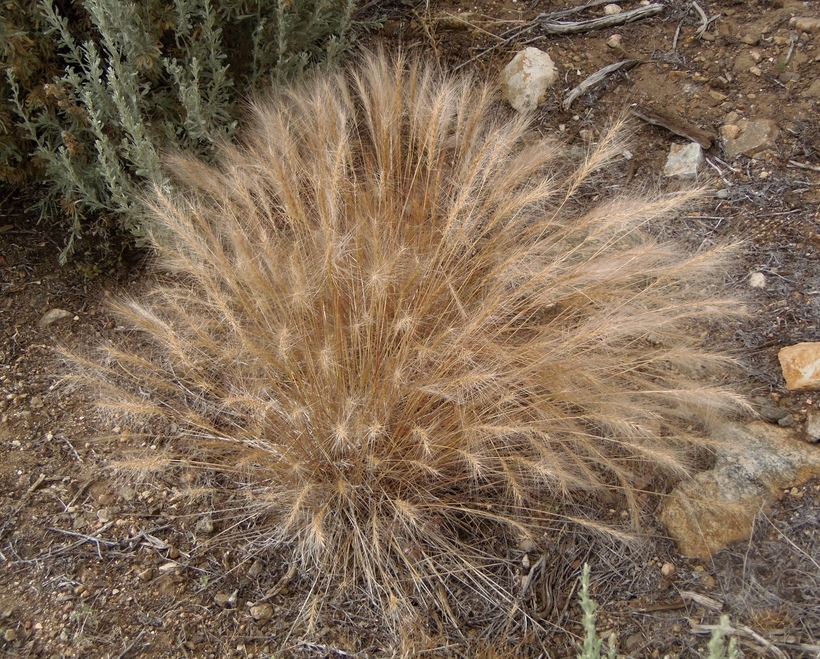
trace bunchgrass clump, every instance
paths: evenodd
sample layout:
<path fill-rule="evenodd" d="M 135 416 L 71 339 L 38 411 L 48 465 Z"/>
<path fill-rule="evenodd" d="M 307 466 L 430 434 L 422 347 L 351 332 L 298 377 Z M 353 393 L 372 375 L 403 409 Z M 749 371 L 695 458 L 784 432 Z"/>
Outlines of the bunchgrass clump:
<path fill-rule="evenodd" d="M 123 320 L 145 338 L 141 352 L 112 348 L 94 376 L 108 384 L 108 399 L 116 411 L 163 419 L 176 433 L 139 468 L 199 469 L 233 483 L 244 502 L 222 516 L 255 547 L 290 551 L 313 581 L 307 612 L 334 598 L 365 595 L 396 624 L 440 598 L 442 586 L 458 582 L 492 602 L 513 602 L 513 585 L 498 576 L 495 539 L 536 539 L 576 496 L 609 487 L 637 510 L 635 481 L 657 471 L 685 474 L 694 450 L 709 444 L 703 431 L 714 419 L 737 405 L 737 397 L 712 383 L 732 361 L 702 349 L 698 337 L 704 324 L 722 321 L 738 310 L 720 291 L 725 249 L 692 253 L 653 234 L 653 227 L 692 200 L 694 193 L 617 197 L 588 206 L 585 185 L 622 150 L 619 127 L 604 136 L 579 167 L 558 146 L 532 136 L 526 118 L 506 119 L 489 87 L 469 78 L 450 78 L 423 64 L 373 54 L 348 73 L 323 74 L 256 105 L 254 127 L 239 145 L 224 147 L 217 167 L 181 155 L 171 161 L 177 195 L 158 192 L 150 204 L 155 220 L 153 240 L 165 276 L 150 295 L 118 305 Z"/>

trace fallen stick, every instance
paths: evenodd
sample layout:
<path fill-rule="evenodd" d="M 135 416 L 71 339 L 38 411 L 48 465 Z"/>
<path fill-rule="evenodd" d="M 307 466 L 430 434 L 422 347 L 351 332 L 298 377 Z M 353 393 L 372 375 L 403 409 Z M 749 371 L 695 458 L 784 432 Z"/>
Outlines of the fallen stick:
<path fill-rule="evenodd" d="M 555 19 L 564 17 L 579 13 L 588 9 L 605 4 L 607 4 L 612 0 L 596 0 L 579 6 L 553 12 L 539 14 L 535 17 L 534 21 L 551 21 Z"/>
<path fill-rule="evenodd" d="M 640 61 L 636 59 L 627 59 L 607 66 L 592 74 L 585 79 L 568 93 L 562 104 L 564 110 L 568 110 L 572 102 L 592 87 L 600 83 L 608 76 L 619 70 L 623 69 L 627 71 L 634 67 Z"/>
<path fill-rule="evenodd" d="M 573 34 L 625 24 L 657 14 L 665 10 L 665 5 L 654 3 L 634 9 L 615 14 L 584 21 L 572 22 L 552 21 L 546 20 L 538 21 L 544 33 L 549 34 Z"/>
<path fill-rule="evenodd" d="M 799 161 L 790 160 L 787 167 L 793 168 L 791 167 L 797 168 L 806 169 L 820 172 L 820 166 L 816 166 L 805 163 L 797 162 Z"/>
<path fill-rule="evenodd" d="M 692 601 L 705 607 L 718 611 L 722 610 L 723 606 L 723 602 L 712 598 L 702 594 L 690 591 L 679 591 L 679 595 L 683 600 Z"/>
<path fill-rule="evenodd" d="M 120 542 L 101 539 L 98 537 L 116 523 L 114 521 L 110 521 L 89 535 L 74 532 L 49 526 L 49 530 L 66 535 L 80 538 L 81 539 L 69 545 L 57 548 L 55 551 L 48 553 L 51 557 L 74 549 L 87 542 L 92 542 L 96 544 L 99 553 L 101 544 L 109 547 L 118 546 Z"/>
<path fill-rule="evenodd" d="M 702 8 L 693 0 L 692 4 L 698 13 L 701 19 L 701 25 L 696 32 L 696 38 L 701 39 L 711 23 L 719 18 L 719 14 L 711 18 L 709 18 Z"/>
<path fill-rule="evenodd" d="M 715 136 L 709 132 L 698 128 L 694 126 L 682 118 L 667 112 L 640 106 L 636 106 L 631 113 L 635 116 L 651 124 L 663 127 L 678 135 L 686 138 L 699 144 L 705 149 L 709 149 L 712 145 Z"/>

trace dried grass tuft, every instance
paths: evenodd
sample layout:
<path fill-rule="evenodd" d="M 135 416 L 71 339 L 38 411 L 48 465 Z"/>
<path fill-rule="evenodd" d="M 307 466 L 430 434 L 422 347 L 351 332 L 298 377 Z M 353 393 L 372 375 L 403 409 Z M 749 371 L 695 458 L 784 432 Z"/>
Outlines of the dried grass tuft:
<path fill-rule="evenodd" d="M 232 514 L 255 547 L 288 547 L 316 578 L 305 612 L 351 588 L 384 608 L 398 623 L 427 601 L 442 601 L 442 584 L 458 581 L 492 601 L 509 601 L 512 596 L 496 576 L 495 537 L 536 537 L 564 503 L 598 488 L 615 489 L 635 506 L 635 482 L 650 472 L 686 473 L 693 450 L 709 445 L 704 429 L 740 404 L 733 393 L 709 383 L 733 362 L 701 348 L 694 325 L 724 321 L 739 307 L 719 292 L 726 249 L 692 253 L 651 233 L 656 223 L 680 211 L 697 193 L 618 197 L 585 209 L 578 195 L 594 172 L 608 165 L 621 148 L 619 125 L 603 137 L 581 166 L 571 166 L 561 149 L 528 133 L 528 120 L 501 118 L 491 89 L 469 78 L 450 78 L 423 64 L 373 55 L 349 73 L 325 74 L 254 107 L 254 126 L 240 145 L 224 147 L 218 168 L 181 155 L 172 160 L 180 194 L 157 193 L 150 205 L 157 220 L 153 239 L 166 280 L 143 298 L 118 304 L 120 316 L 147 342 L 141 352 L 109 348 L 103 364 L 91 368 L 115 410 L 172 422 L 179 431 L 161 454 L 167 465 L 213 470 L 229 477 L 246 499 Z"/>

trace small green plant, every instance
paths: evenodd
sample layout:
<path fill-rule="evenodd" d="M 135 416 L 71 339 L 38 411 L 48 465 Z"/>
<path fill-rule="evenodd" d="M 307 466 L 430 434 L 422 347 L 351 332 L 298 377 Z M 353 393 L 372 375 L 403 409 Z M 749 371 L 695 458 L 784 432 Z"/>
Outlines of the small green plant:
<path fill-rule="evenodd" d="M 231 137 L 237 125 L 237 101 L 298 74 L 315 63 L 336 61 L 352 42 L 354 0 L 175 0 L 170 4 L 156 0 L 140 3 L 123 0 L 84 0 L 66 12 L 53 0 L 15 0 L 0 15 L 0 41 L 6 58 L 1 66 L 4 101 L 0 113 L 0 174 L 13 175 L 24 161 L 39 163 L 41 177 L 50 185 L 45 207 L 69 217 L 71 227 L 62 260 L 72 253 L 75 240 L 90 228 L 105 228 L 107 224 L 128 231 L 139 241 L 146 235 L 143 190 L 170 185 L 160 165 L 162 151 L 183 150 L 208 158 L 219 143 Z M 38 55 L 44 56 L 48 66 L 39 63 Z"/>
<path fill-rule="evenodd" d="M 739 654 L 737 648 L 737 637 L 732 637 L 729 641 L 728 646 L 724 643 L 724 638 L 731 628 L 729 624 L 729 617 L 725 615 L 721 615 L 719 626 L 713 630 L 710 641 L 707 647 L 709 652 L 708 659 L 737 659 Z"/>
<path fill-rule="evenodd" d="M 82 634 L 82 633 L 86 626 L 94 628 L 97 624 L 97 614 L 91 606 L 85 602 L 80 602 L 78 606 L 76 606 L 69 616 L 70 621 L 78 624 L 79 627 L 78 634 Z"/>
<path fill-rule="evenodd" d="M 581 653 L 578 654 L 578 659 L 601 659 L 602 640 L 598 635 L 596 627 L 596 612 L 598 605 L 590 596 L 590 570 L 589 563 L 584 563 L 581 579 L 581 588 L 579 594 L 579 598 L 583 614 L 582 622 L 585 632 L 584 642 Z M 608 659 L 616 659 L 616 644 L 614 631 L 609 637 L 607 652 Z"/>
<path fill-rule="evenodd" d="M 601 659 L 602 640 L 597 633 L 595 613 L 598 607 L 597 603 L 590 597 L 590 567 L 586 562 L 583 567 L 581 579 L 581 588 L 579 592 L 579 599 L 583 613 L 582 623 L 585 631 L 585 637 L 582 651 L 577 655 L 579 659 Z M 713 631 L 707 648 L 709 653 L 707 659 L 737 659 L 738 655 L 736 638 L 732 636 L 727 646 L 724 641 L 727 631 L 731 629 L 728 616 L 722 615 L 719 624 Z M 607 651 L 607 659 L 615 659 L 617 655 L 616 651 L 615 634 L 609 635 L 609 643 Z"/>

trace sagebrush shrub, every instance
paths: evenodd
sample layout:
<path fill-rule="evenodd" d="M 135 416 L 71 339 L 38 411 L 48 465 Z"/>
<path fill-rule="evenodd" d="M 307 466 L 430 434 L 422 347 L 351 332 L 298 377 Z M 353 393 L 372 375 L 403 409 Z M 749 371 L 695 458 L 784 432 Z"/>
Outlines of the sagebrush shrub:
<path fill-rule="evenodd" d="M 71 223 L 61 260 L 68 258 L 83 233 L 110 225 L 131 233 L 139 241 L 145 235 L 140 194 L 144 187 L 169 185 L 160 167 L 160 153 L 167 149 L 185 150 L 206 158 L 215 152 L 215 145 L 229 138 L 238 124 L 236 105 L 263 88 L 304 72 L 309 66 L 338 59 L 352 43 L 354 0 L 149 0 L 137 3 L 126 0 L 85 0 L 69 3 L 46 0 L 11 0 L 0 11 L 0 178 L 21 179 L 20 173 L 35 174 L 47 184 L 44 206 L 53 216 L 66 216 Z"/>
<path fill-rule="evenodd" d="M 165 275 L 150 295 L 118 305 L 121 317 L 145 339 L 141 352 L 111 348 L 95 376 L 108 383 L 108 403 L 120 412 L 163 419 L 176 432 L 151 459 L 131 466 L 199 469 L 229 477 L 245 501 L 224 515 L 252 546 L 288 548 L 314 578 L 315 603 L 356 590 L 401 618 L 438 593 L 440 584 L 454 579 L 498 602 L 513 596 L 493 571 L 498 559 L 489 548 L 495 538 L 535 538 L 568 500 L 591 490 L 609 487 L 634 504 L 635 480 L 657 470 L 684 474 L 693 449 L 708 444 L 702 430 L 739 401 L 709 379 L 723 374 L 731 360 L 701 348 L 696 324 L 721 321 L 738 309 L 720 290 L 725 250 L 690 252 L 653 234 L 655 224 L 680 210 L 693 194 L 616 197 L 589 207 L 581 196 L 588 178 L 620 152 L 618 129 L 606 135 L 580 166 L 572 166 L 561 148 L 528 132 L 527 118 L 505 119 L 490 88 L 469 78 L 450 78 L 425 65 L 373 55 L 348 73 L 324 74 L 255 106 L 252 128 L 239 145 L 222 147 L 218 167 L 181 155 L 171 162 L 177 195 L 159 190 L 150 204 L 155 224 L 153 239 Z"/>

